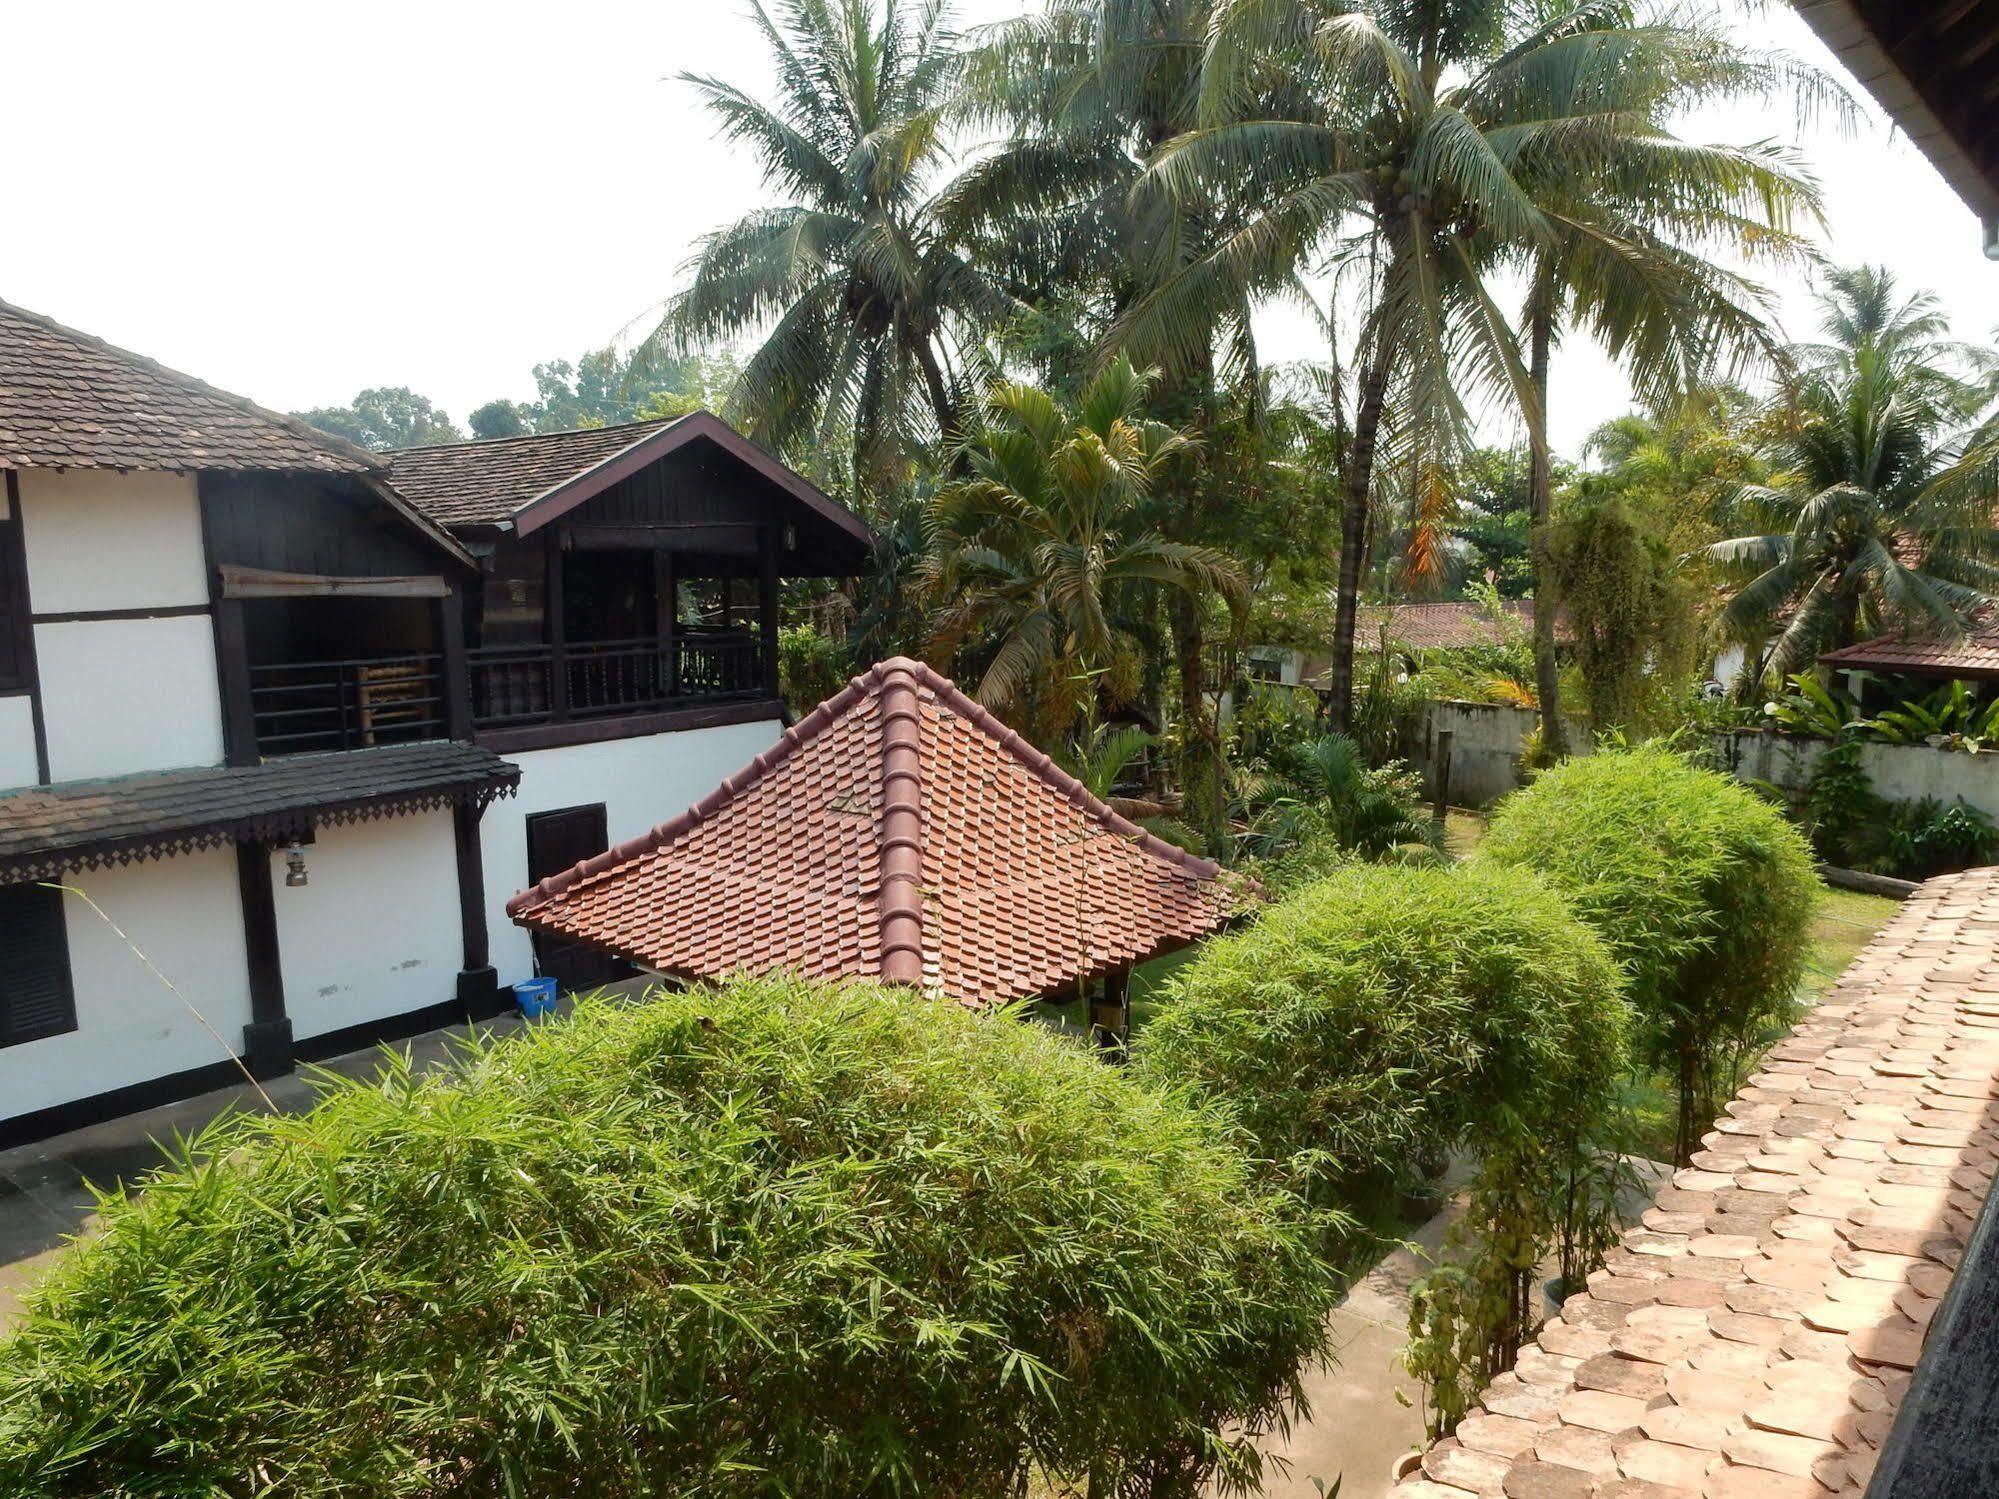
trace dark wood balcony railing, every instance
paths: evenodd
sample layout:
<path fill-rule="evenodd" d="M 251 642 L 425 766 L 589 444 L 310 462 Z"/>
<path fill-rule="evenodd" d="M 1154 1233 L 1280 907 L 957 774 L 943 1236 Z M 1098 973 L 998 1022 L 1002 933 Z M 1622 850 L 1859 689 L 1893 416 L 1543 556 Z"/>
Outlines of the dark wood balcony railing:
<path fill-rule="evenodd" d="M 655 711 L 684 702 L 755 695 L 763 690 L 764 676 L 758 639 L 742 632 L 678 636 L 670 654 L 657 639 L 640 639 L 571 643 L 559 648 L 545 644 L 477 647 L 468 651 L 474 725 L 485 730 Z"/>
<path fill-rule="evenodd" d="M 446 737 L 447 705 L 441 655 L 424 654 L 392 657 L 259 665 L 249 667 L 251 706 L 258 752 L 264 756 L 352 749 Z"/>

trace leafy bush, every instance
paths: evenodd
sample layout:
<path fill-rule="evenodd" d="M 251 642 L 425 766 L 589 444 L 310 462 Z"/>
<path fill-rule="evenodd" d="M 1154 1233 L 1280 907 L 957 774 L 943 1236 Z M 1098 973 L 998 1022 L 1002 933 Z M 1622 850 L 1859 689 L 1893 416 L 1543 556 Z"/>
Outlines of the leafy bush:
<path fill-rule="evenodd" d="M 1330 734 L 1280 749 L 1264 771 L 1252 773 L 1244 783 L 1240 809 L 1248 816 L 1248 847 L 1257 858 L 1275 859 L 1307 843 L 1329 846 L 1369 860 L 1435 851 L 1441 832 L 1422 807 L 1420 777 L 1401 764 L 1370 769 L 1354 739 L 1342 734 Z"/>
<path fill-rule="evenodd" d="M 1809 848 L 1778 810 L 1727 777 L 1694 767 L 1662 748 L 1646 747 L 1567 761 L 1505 800 L 1494 815 L 1478 857 L 1489 862 L 1538 872 L 1567 895 L 1628 968 L 1632 997 L 1650 1054 L 1676 1073 L 1679 1091 L 1678 1156 L 1683 1163 L 1734 1083 L 1735 1064 L 1767 1027 L 1787 1020 L 1808 945 L 1819 890 Z"/>
<path fill-rule="evenodd" d="M 1999 852 L 1999 829 L 1987 815 L 1959 798 L 1949 807 L 1936 798 L 1924 798 L 1918 802 L 1890 804 L 1879 827 L 1882 855 L 1878 866 L 1901 879 L 1923 880 L 1938 874 L 1989 864 Z"/>
<path fill-rule="evenodd" d="M 1560 897 L 1525 875 L 1494 868 L 1387 868 L 1359 865 L 1340 870 L 1267 908 L 1251 927 L 1210 942 L 1184 969 L 1139 1040 L 1134 1063 L 1148 1078 L 1187 1082 L 1230 1104 L 1272 1168 L 1316 1205 L 1348 1215 L 1331 1249 L 1336 1258 L 1372 1245 L 1367 1228 L 1385 1223 L 1397 1187 L 1410 1179 L 1416 1158 L 1453 1145 L 1485 1148 L 1518 1124 L 1548 1140 L 1589 1137 L 1603 1120 L 1624 1062 L 1626 1016 L 1619 973 L 1600 940 L 1572 916 Z"/>
<path fill-rule="evenodd" d="M 780 687 L 785 703 L 795 717 L 801 717 L 844 687 L 853 673 L 853 664 L 848 645 L 807 624 L 782 627 L 779 636 L 779 665 Z"/>
<path fill-rule="evenodd" d="M 17 1337 L 0 1347 L 0 1490 L 12 1495 L 151 1493 L 1019 1494 L 1031 1469 L 1093 1476 L 1092 1491 L 1190 1494 L 1209 1468 L 1238 1488 L 1254 1480 L 1246 1435 L 1269 1423 L 1292 1391 L 1300 1359 L 1319 1354 L 1333 1286 L 1293 1200 L 1256 1185 L 1217 1117 L 1174 1093 L 1153 1093 L 1041 1029 L 872 990 L 757 981 L 621 1008 L 605 1004 L 470 1055 L 462 1078 L 419 1077 L 393 1068 L 380 1085 L 341 1085 L 309 1115 L 219 1125 L 136 1199 L 110 1202 L 102 1235 L 59 1265 Z"/>

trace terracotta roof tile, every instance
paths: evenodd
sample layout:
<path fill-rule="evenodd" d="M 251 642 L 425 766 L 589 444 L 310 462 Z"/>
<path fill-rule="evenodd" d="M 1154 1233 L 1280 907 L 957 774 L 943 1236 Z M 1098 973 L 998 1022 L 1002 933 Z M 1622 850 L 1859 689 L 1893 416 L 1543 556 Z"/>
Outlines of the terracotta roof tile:
<path fill-rule="evenodd" d="M 1532 1452 L 1504 1475 L 1505 1490 L 1596 1499 L 1644 1494 L 1662 1499 L 1860 1499 L 1991 1181 L 1999 1112 L 1999 870 L 1985 869 L 1929 881 L 1847 971 L 1836 988 L 1764 1061 L 1704 1143 L 1699 1165 L 1680 1171 L 1580 1294 L 1523 1349 L 1515 1371 L 1495 1382 L 1470 1422 L 1505 1418 L 1508 1448 L 1533 1426 Z M 1481 1492 L 1487 1476 L 1457 1460 L 1426 1466 L 1428 1494 Z M 1609 1349 L 1580 1360 L 1569 1356 L 1580 1332 L 1608 1339 Z"/>
<path fill-rule="evenodd" d="M 333 436 L 31 312 L 0 301 L 0 468 L 101 468 L 180 471 L 298 471 L 363 475 L 381 471 L 378 458 Z"/>
<path fill-rule="evenodd" d="M 518 895 L 508 908 L 519 924 L 596 944 L 656 970 L 691 977 L 789 969 L 811 977 L 883 977 L 981 1007 L 1042 995 L 1068 983 L 1190 942 L 1224 925 L 1250 891 L 1242 882 L 1125 821 L 947 681 L 918 662 L 897 658 L 874 667 L 791 729 L 778 744 L 679 818 Z"/>
<path fill-rule="evenodd" d="M 1405 603 L 1360 607 L 1356 624 L 1356 643 L 1361 650 L 1370 649 L 1385 631 L 1390 642 L 1411 649 L 1438 649 L 1502 643 L 1533 630 L 1534 605 L 1532 600 L 1504 600 L 1498 619 L 1477 602 Z M 1557 632 L 1565 639 L 1569 633 L 1567 621 L 1558 617 Z"/>
<path fill-rule="evenodd" d="M 1820 663 L 1838 669 L 1857 669 L 1928 676 L 1999 679 L 1999 627 L 1986 624 L 1955 639 L 1891 634 L 1858 643 L 1821 655 Z"/>

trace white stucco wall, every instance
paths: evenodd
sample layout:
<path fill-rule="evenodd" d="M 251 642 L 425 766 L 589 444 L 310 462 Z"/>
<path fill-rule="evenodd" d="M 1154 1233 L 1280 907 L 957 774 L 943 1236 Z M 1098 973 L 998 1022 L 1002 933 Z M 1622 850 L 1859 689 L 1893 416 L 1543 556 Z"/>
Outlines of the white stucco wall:
<path fill-rule="evenodd" d="M 304 848 L 309 884 L 286 887 L 284 851 L 273 852 L 272 871 L 286 1005 L 297 1041 L 451 1000 L 463 960 L 452 816 L 446 809 L 347 825 L 320 827 L 314 843 Z"/>
<path fill-rule="evenodd" d="M 74 621 L 36 625 L 35 641 L 52 780 L 58 781 L 220 763 L 223 757 L 222 723 L 211 619 L 206 614 L 166 618 Z"/>
<path fill-rule="evenodd" d="M 192 475 L 71 470 L 26 470 L 19 476 L 25 545 L 33 606 L 37 614 L 206 604 L 208 593 L 196 482 Z"/>
<path fill-rule="evenodd" d="M 0 791 L 35 784 L 39 778 L 34 742 L 32 701 L 27 695 L 0 697 Z"/>
<path fill-rule="evenodd" d="M 229 1059 L 219 1044 L 86 904 L 65 895 L 65 913 L 78 1022 L 76 1032 L 0 1049 L 0 1118 L 11 1117 Z M 233 1048 L 240 1049 L 251 1010 L 234 850 L 223 848 L 116 869 L 71 875 L 69 883 L 87 891 Z"/>
<path fill-rule="evenodd" d="M 1862 745 L 1861 764 L 1878 796 L 1897 804 L 1933 798 L 1947 806 L 1959 799 L 1999 821 L 1999 755 L 1943 750 L 1924 745 L 1898 745 L 1870 742 Z M 1807 789 L 1816 761 L 1828 746 L 1828 740 L 1746 730 L 1715 736 L 1723 763 L 1740 779 L 1769 783 L 1797 796 Z"/>
<path fill-rule="evenodd" d="M 482 821 L 482 848 L 492 960 L 504 984 L 532 976 L 533 957 L 529 934 L 508 919 L 504 903 L 527 884 L 526 818 L 532 813 L 604 802 L 609 840 L 613 845 L 636 836 L 682 812 L 778 740 L 782 725 L 774 720 L 507 755 L 523 769 L 519 792 L 488 807 Z"/>

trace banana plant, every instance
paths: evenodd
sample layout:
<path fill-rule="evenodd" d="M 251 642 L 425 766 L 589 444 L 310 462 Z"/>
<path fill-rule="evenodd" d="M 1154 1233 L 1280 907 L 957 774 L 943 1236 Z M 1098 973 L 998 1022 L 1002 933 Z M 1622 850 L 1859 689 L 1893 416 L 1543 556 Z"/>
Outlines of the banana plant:
<path fill-rule="evenodd" d="M 1872 721 L 1861 716 L 1853 703 L 1844 698 L 1835 697 L 1820 680 L 1808 674 L 1795 674 L 1788 678 L 1788 691 L 1784 697 L 1766 704 L 1765 713 L 1787 732 L 1806 736 L 1836 739 L 1866 731 L 1873 727 Z"/>

